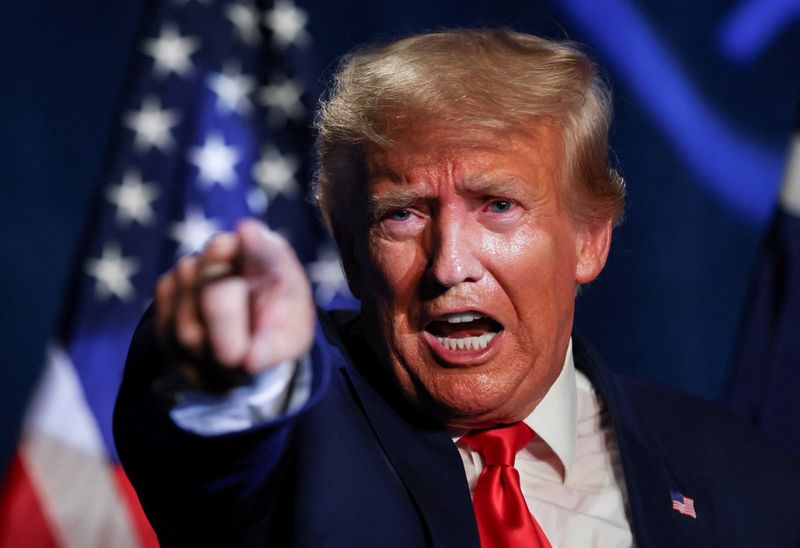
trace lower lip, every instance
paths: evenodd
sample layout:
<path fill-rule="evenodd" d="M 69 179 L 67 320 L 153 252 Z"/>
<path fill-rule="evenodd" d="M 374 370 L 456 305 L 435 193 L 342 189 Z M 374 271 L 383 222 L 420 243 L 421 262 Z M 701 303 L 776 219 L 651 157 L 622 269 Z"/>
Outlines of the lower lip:
<path fill-rule="evenodd" d="M 498 350 L 504 335 L 504 331 L 500 330 L 492 339 L 488 344 L 486 348 L 481 349 L 459 350 L 451 350 L 440 343 L 436 336 L 427 331 L 423 331 L 423 336 L 428 345 L 435 357 L 446 366 L 459 367 L 466 367 L 477 366 L 487 362 Z"/>

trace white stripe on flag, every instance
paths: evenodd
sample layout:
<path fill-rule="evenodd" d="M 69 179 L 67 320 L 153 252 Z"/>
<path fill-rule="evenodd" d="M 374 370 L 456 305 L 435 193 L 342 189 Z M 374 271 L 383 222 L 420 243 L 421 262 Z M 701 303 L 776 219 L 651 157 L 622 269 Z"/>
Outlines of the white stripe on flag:
<path fill-rule="evenodd" d="M 785 175 L 781 190 L 780 201 L 784 209 L 789 213 L 796 216 L 800 216 L 800 134 L 796 134 L 793 138 L 791 143 Z"/>
<path fill-rule="evenodd" d="M 87 405 L 80 381 L 68 355 L 59 346 L 52 346 L 48 351 L 45 369 L 29 406 L 24 425 L 25 432 L 49 436 L 88 455 L 98 458 L 106 458 L 106 453 L 97 424 Z"/>
<path fill-rule="evenodd" d="M 85 401 L 77 375 L 64 351 L 50 351 L 45 373 L 30 407 L 20 448 L 21 456 L 46 514 L 51 521 L 54 534 L 65 548 L 125 548 L 138 546 L 138 540 L 123 500 L 118 493 L 97 425 Z"/>

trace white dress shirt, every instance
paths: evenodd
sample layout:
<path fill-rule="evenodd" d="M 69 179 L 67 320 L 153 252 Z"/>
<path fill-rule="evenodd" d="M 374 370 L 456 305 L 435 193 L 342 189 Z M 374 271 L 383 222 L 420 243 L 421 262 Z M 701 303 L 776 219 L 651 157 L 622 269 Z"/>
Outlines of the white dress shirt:
<path fill-rule="evenodd" d="M 628 516 L 628 503 L 616 441 L 607 410 L 587 378 L 574 369 L 571 339 L 562 371 L 541 402 L 524 421 L 536 434 L 532 441 L 518 453 L 515 466 L 520 474 L 522 491 L 529 508 L 554 548 L 612 548 L 633 546 L 633 541 Z M 256 426 L 304 403 L 310 394 L 311 366 L 306 358 L 298 367 L 288 363 L 258 375 L 251 386 L 240 387 L 221 397 L 193 391 L 182 392 L 171 412 L 171 418 L 180 428 L 204 435 L 215 435 L 237 431 Z M 464 432 L 451 432 L 462 459 L 471 492 L 474 488 L 483 466 L 481 454 L 457 442 Z"/>
<path fill-rule="evenodd" d="M 571 340 L 562 371 L 541 402 L 524 421 L 536 434 L 531 442 L 517 454 L 515 465 L 520 475 L 521 489 L 528 507 L 554 548 L 591 547 L 613 548 L 633 546 L 633 541 L 628 516 L 628 501 L 616 441 L 607 410 L 585 375 L 574 369 Z M 478 452 L 457 441 L 464 432 L 452 432 L 463 462 L 469 487 L 473 491 L 483 467 L 482 458 Z"/>
<path fill-rule="evenodd" d="M 252 383 L 233 389 L 222 395 L 191 389 L 182 390 L 175 397 L 176 402 L 170 411 L 170 418 L 182 429 L 206 436 L 219 435 L 245 430 L 274 419 L 283 413 L 287 413 L 300 407 L 305 403 L 310 395 L 312 376 L 310 359 L 306 356 L 297 364 L 290 362 L 284 362 L 273 368 L 268 369 L 254 376 Z"/>

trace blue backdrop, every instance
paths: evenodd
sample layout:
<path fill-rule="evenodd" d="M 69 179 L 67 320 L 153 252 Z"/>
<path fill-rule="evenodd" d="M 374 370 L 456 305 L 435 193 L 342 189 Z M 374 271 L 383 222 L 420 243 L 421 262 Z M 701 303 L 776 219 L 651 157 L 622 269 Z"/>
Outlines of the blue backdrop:
<path fill-rule="evenodd" d="M 607 271 L 579 297 L 578 322 L 614 370 L 677 387 L 717 402 L 723 398 L 736 345 L 748 280 L 777 193 L 800 88 L 800 4 L 795 0 L 649 0 L 604 0 L 395 2 L 298 0 L 308 11 L 318 73 L 328 75 L 336 57 L 358 43 L 444 26 L 500 26 L 583 42 L 606 69 L 615 91 L 616 119 L 611 140 L 629 187 L 628 216 L 616 235 Z M 0 24 L 0 186 L 0 220 L 3 224 L 0 250 L 0 467 L 13 449 L 25 403 L 42 363 L 47 340 L 53 331 L 104 158 L 111 143 L 113 121 L 126 90 L 125 74 L 142 17 L 152 2 L 125 0 L 88 0 L 80 3 L 13 1 L 5 3 Z"/>

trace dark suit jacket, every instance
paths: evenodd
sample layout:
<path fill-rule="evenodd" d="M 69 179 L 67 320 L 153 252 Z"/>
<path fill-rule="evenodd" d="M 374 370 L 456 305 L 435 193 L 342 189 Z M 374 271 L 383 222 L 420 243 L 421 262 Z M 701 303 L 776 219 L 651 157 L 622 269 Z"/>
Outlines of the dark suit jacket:
<path fill-rule="evenodd" d="M 322 326 L 313 350 L 314 376 L 311 398 L 303 408 L 263 427 L 230 435 L 204 437 L 181 431 L 167 418 L 165 403 L 154 396 L 154 383 L 164 375 L 164 364 L 145 320 L 135 335 L 115 413 L 115 436 L 122 462 L 164 546 L 325 546 L 399 548 L 422 546 L 478 548 L 479 542 L 463 466 L 449 434 L 411 409 L 382 374 L 379 365 L 361 336 L 358 319 L 320 316 Z M 638 547 L 708 546 L 777 547 L 800 546 L 800 471 L 789 458 L 776 454 L 758 433 L 703 402 L 619 377 L 608 370 L 578 334 L 573 339 L 575 365 L 588 376 L 608 406 L 616 434 L 630 502 L 631 522 Z M 672 511 L 670 493 L 673 489 L 695 500 L 696 520 Z"/>

